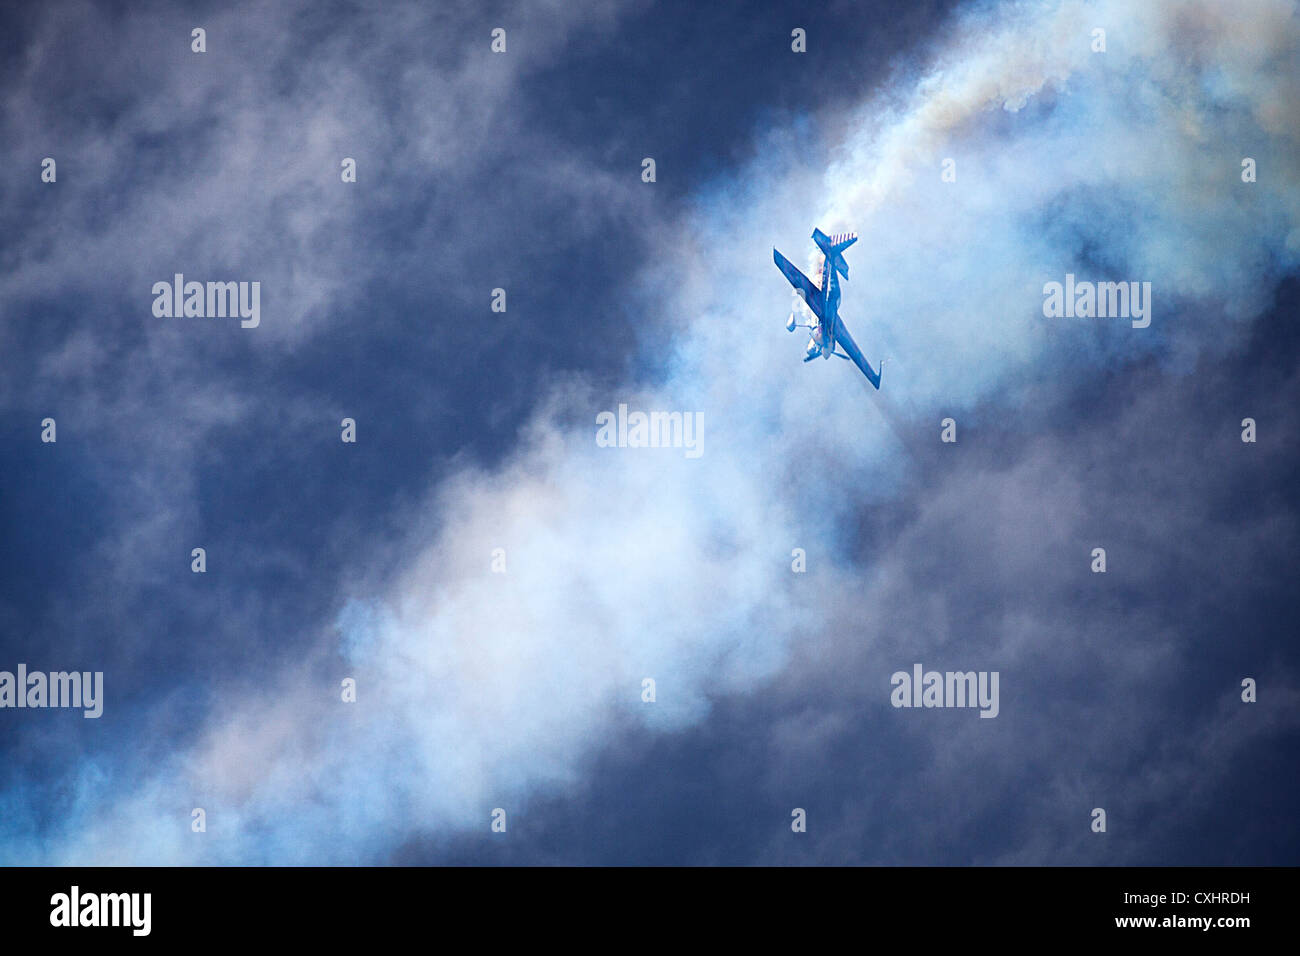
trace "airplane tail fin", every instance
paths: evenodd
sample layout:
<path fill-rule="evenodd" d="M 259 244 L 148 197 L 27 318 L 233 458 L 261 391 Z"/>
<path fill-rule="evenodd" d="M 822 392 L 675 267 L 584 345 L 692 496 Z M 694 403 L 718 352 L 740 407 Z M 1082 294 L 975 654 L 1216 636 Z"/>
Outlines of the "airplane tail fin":
<path fill-rule="evenodd" d="M 843 251 L 856 242 L 858 237 L 855 233 L 845 233 L 828 236 L 819 229 L 814 229 L 813 238 L 828 260 L 832 262 L 835 269 L 842 277 L 848 279 L 848 266 L 842 255 Z"/>

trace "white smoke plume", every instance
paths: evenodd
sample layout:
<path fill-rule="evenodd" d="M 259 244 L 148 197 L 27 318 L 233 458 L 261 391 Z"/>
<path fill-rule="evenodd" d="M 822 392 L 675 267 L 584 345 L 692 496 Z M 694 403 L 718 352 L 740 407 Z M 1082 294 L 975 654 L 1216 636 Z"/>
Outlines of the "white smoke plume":
<path fill-rule="evenodd" d="M 751 692 L 780 677 L 790 643 L 841 623 L 862 587 L 861 572 L 842 557 L 839 522 L 856 507 L 884 498 L 905 469 L 881 412 L 930 417 L 1000 395 L 1013 402 L 1017 383 L 1078 376 L 1154 352 L 1177 369 L 1203 349 L 1226 348 L 1300 256 L 1295 117 L 1300 114 L 1300 40 L 1294 3 L 1261 1 L 1245 6 L 1210 3 L 1021 3 L 981 8 L 953 23 L 921 76 L 903 75 L 854 114 L 830 164 L 779 129 L 767 132 L 725 196 L 702 196 L 696 213 L 646 267 L 647 287 L 661 289 L 663 315 L 682 315 L 668 380 L 609 398 L 573 381 L 555 390 L 506 466 L 489 474 L 469 468 L 435 491 L 405 546 L 414 555 L 401 579 L 344 609 L 337 632 L 322 635 L 320 657 L 216 712 L 199 746 L 156 770 L 131 796 L 85 808 L 40 855 L 55 862 L 340 862 L 382 859 L 407 837 L 487 828 L 493 807 L 517 813 L 533 793 L 562 791 L 618 722 L 641 721 L 666 732 L 706 718 L 714 696 Z M 786 287 L 770 258 L 773 244 L 797 262 L 812 229 L 858 231 L 842 313 L 868 360 L 889 359 L 882 393 L 865 390 L 847 362 L 800 364 L 803 340 L 782 330 Z M 1110 319 L 1045 320 L 1041 287 L 1071 272 L 1088 279 L 1151 281 L 1154 322 L 1144 331 Z M 634 409 L 700 412 L 703 457 L 663 449 L 597 448 L 595 415 L 622 400 Z M 814 599 L 790 572 L 791 550 L 801 546 L 830 566 Z M 357 678 L 358 703 L 339 702 L 338 678 Z M 189 808 L 206 808 L 209 832 L 189 833 Z M 1241 159 L 1257 160 L 1258 183 L 1242 183 Z M 505 549 L 506 574 L 489 572 L 491 549 Z M 641 703 L 641 680 L 656 680 L 657 702 Z M 1093 28 L 1106 29 L 1106 52 L 1092 52 Z M 957 182 L 941 181 L 941 162 L 955 159 Z"/>

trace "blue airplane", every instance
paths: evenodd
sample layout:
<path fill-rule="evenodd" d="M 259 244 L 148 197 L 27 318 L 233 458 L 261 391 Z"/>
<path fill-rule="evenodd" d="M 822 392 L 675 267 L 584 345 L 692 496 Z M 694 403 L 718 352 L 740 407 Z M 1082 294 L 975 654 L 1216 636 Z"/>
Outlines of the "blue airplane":
<path fill-rule="evenodd" d="M 803 361 L 808 362 L 820 356 L 829 359 L 832 354 L 854 362 L 876 389 L 880 389 L 881 372 L 873 371 L 839 317 L 838 310 L 841 294 L 838 276 L 848 278 L 848 268 L 842 253 L 857 240 L 856 234 L 848 233 L 828 237 L 818 228 L 811 235 L 825 256 L 819 288 L 774 247 L 774 261 L 817 318 L 818 323 L 798 323 L 793 311 L 785 327 L 792 333 L 796 327 L 811 328 L 812 332 Z"/>

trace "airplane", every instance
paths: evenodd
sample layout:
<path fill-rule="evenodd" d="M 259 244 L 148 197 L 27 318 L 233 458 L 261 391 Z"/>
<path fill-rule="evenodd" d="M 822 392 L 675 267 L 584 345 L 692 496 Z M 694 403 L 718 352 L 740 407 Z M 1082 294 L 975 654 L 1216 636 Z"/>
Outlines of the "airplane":
<path fill-rule="evenodd" d="M 838 277 L 848 278 L 848 267 L 842 253 L 858 239 L 855 233 L 846 233 L 828 237 L 818 227 L 811 235 L 824 254 L 820 288 L 774 248 L 774 261 L 817 318 L 817 323 L 798 323 L 793 311 L 785 327 L 792 333 L 796 327 L 813 329 L 803 361 L 807 363 L 819 356 L 829 359 L 832 354 L 853 362 L 879 391 L 883 362 L 879 372 L 873 370 L 848 332 L 838 314 L 841 292 Z"/>

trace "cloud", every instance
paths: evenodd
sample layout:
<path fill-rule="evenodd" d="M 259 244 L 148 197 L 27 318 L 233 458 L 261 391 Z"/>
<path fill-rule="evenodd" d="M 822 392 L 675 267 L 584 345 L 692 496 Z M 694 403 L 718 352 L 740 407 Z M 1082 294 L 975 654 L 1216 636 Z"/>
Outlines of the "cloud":
<path fill-rule="evenodd" d="M 379 593 L 362 593 L 303 663 L 233 688 L 188 749 L 174 754 L 133 793 L 65 821 L 40 857 L 61 862 L 339 862 L 383 858 L 413 834 L 448 835 L 486 826 L 493 806 L 515 812 L 535 795 L 571 787 L 612 724 L 630 718 L 667 732 L 705 720 L 717 698 L 780 685 L 795 640 L 863 641 L 873 667 L 887 649 L 891 671 L 962 623 L 915 578 L 915 568 L 955 523 L 1009 545 L 1004 566 L 963 569 L 1006 589 L 1060 556 L 1034 535 L 1044 523 L 1084 524 L 1081 490 L 1056 475 L 1047 449 L 1026 455 L 1011 474 L 988 468 L 953 478 L 894 553 L 857 565 L 852 523 L 864 507 L 889 504 L 909 469 L 896 428 L 973 408 L 1014 410 L 1035 392 L 1153 356 L 1177 373 L 1206 351 L 1230 347 L 1296 258 L 1297 193 L 1294 135 L 1274 106 L 1295 101 L 1300 50 L 1293 7 L 1279 3 L 1232 22 L 1210 5 L 1061 4 L 978 7 L 950 27 L 923 76 L 900 75 L 886 95 L 865 103 L 831 163 L 775 130 L 760 139 L 755 159 L 673 231 L 656 231 L 644 281 L 678 331 L 663 381 L 610 391 L 576 380 L 557 385 L 508 459 L 492 470 L 467 465 L 429 494 L 395 547 L 412 557 Z M 812 225 L 860 232 L 843 311 L 867 357 L 888 357 L 884 392 L 865 396 L 845 367 L 800 367 L 798 344 L 779 331 L 787 293 L 770 260 L 774 242 L 793 257 Z M 1152 328 L 1141 332 L 1113 320 L 1044 320 L 1041 285 L 1066 275 L 1151 281 L 1157 297 Z M 595 414 L 620 402 L 647 409 L 699 411 L 706 422 L 704 456 L 594 446 Z M 996 620 L 973 610 L 971 622 L 988 629 L 987 653 L 1007 672 L 1041 657 L 1047 619 Z M 892 648 L 860 618 L 863 594 L 910 613 L 917 642 Z M 1005 708 L 998 721 L 974 721 L 961 740 L 993 723 L 1009 747 L 1034 733 Z M 791 549 L 804 546 L 820 567 L 816 597 L 788 570 Z M 1125 662 L 1140 674 L 1168 659 L 1166 649 L 1137 644 Z M 209 833 L 188 833 L 189 807 L 208 809 Z M 1240 182 L 1241 156 L 1259 159 L 1260 182 Z M 340 703 L 338 680 L 357 677 L 358 703 Z M 1091 53 L 1090 30 L 1107 27 L 1108 52 Z M 505 548 L 508 573 L 489 573 L 490 551 Z M 657 703 L 640 703 L 641 678 L 657 680 Z M 940 181 L 940 160 L 957 158 L 957 183 Z"/>
<path fill-rule="evenodd" d="M 254 2 L 202 15 L 209 52 L 190 52 L 193 15 L 154 4 L 119 13 L 73 1 L 54 5 L 14 25 L 23 50 L 0 96 L 0 161 L 16 172 L 4 214 L 15 241 L 6 247 L 0 349 L 20 357 L 0 386 L 6 421 L 23 424 L 55 416 L 62 443 L 40 460 L 17 460 L 39 484 L 41 467 L 61 467 L 90 489 L 82 498 L 98 532 L 91 548 L 63 555 L 83 600 L 50 608 L 51 629 L 67 652 L 88 651 L 126 683 L 149 682 L 157 635 L 169 627 L 157 596 L 177 585 L 173 572 L 195 544 L 222 547 L 213 569 L 239 567 L 270 580 L 290 574 L 313 585 L 289 544 L 241 537 L 222 501 L 264 492 L 295 468 L 287 457 L 361 407 L 363 433 L 374 440 L 397 398 L 419 418 L 455 403 L 458 382 L 445 373 L 465 344 L 444 330 L 466 328 L 467 298 L 487 299 L 491 281 L 479 288 L 482 261 L 498 252 L 485 220 L 535 233 L 554 226 L 568 195 L 594 205 L 611 186 L 602 176 L 555 175 L 549 207 L 523 204 L 479 167 L 516 147 L 536 153 L 543 168 L 557 151 L 528 118 L 500 108 L 569 41 L 610 29 L 620 10 L 602 3 L 577 14 L 554 5 L 498 8 L 515 39 L 507 56 L 489 53 L 489 23 L 475 3 L 435 10 L 415 4 L 381 10 Z M 263 283 L 263 323 L 253 332 L 215 320 L 157 320 L 151 315 L 152 284 L 178 272 L 197 279 L 244 279 Z M 266 602 L 232 601 L 186 584 L 187 607 L 200 619 L 219 618 L 242 656 L 265 625 Z M 429 364 L 398 365 L 364 393 L 351 386 L 350 365 L 373 358 L 391 339 Z M 331 526 L 321 549 L 349 550 L 357 528 Z M 340 182 L 340 159 L 358 158 L 356 188 Z M 38 182 L 43 155 L 58 159 L 57 183 Z M 418 301 L 418 310 L 391 296 L 394 285 Z M 599 230 L 607 220 L 584 215 L 584 226 Z M 637 213 L 611 202 L 613 218 Z"/>

